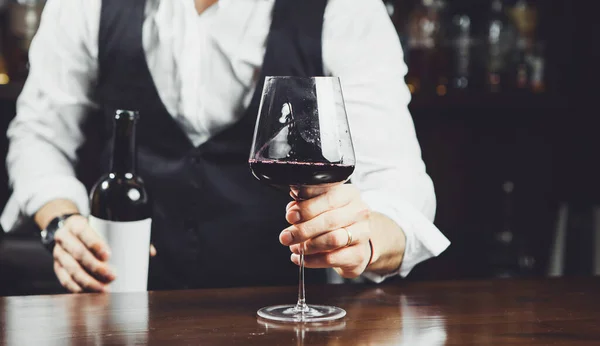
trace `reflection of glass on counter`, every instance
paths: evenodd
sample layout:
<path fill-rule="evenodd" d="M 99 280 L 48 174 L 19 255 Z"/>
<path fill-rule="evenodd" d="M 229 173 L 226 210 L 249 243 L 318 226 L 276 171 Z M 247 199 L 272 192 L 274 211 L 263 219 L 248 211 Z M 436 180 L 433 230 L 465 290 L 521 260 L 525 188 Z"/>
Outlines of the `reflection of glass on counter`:
<path fill-rule="evenodd" d="M 266 333 L 277 331 L 289 333 L 293 333 L 297 346 L 303 346 L 307 337 L 307 334 L 325 333 L 344 330 L 347 322 L 338 320 L 322 322 L 294 323 L 279 322 L 258 318 L 258 324 L 264 328 Z"/>
<path fill-rule="evenodd" d="M 258 323 L 264 328 L 265 333 L 280 334 L 285 333 L 292 337 L 297 345 L 309 344 L 317 339 L 321 344 L 334 345 L 405 345 L 436 346 L 445 345 L 447 338 L 445 317 L 438 307 L 425 301 L 414 301 L 410 296 L 386 293 L 385 287 L 367 290 L 360 294 L 346 298 L 339 304 L 347 311 L 347 315 L 343 320 L 333 323 L 309 324 L 275 324 L 258 319 Z"/>

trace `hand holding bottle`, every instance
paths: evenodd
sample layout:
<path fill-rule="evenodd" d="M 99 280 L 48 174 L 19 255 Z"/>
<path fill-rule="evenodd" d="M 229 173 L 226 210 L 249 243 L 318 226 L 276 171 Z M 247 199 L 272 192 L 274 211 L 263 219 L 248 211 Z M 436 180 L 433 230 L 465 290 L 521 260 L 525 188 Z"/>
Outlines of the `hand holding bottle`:
<path fill-rule="evenodd" d="M 135 126 L 139 116 L 137 112 L 120 110 L 114 116 L 113 152 L 110 171 L 99 179 L 90 194 L 90 214 L 89 219 L 74 214 L 78 212 L 77 206 L 69 200 L 56 200 L 48 203 L 35 214 L 35 221 L 41 229 L 45 229 L 57 216 L 74 215 L 63 219 L 54 236 L 55 246 L 53 250 L 54 270 L 62 285 L 73 292 L 91 291 L 96 292 L 112 291 L 119 292 L 146 291 L 149 265 L 148 250 L 151 256 L 156 256 L 156 249 L 150 244 L 151 218 L 152 213 L 149 195 L 144 186 L 143 180 L 136 174 Z"/>
<path fill-rule="evenodd" d="M 107 263 L 110 256 L 110 250 L 104 241 L 90 226 L 86 218 L 79 215 L 73 215 L 66 220 L 63 227 L 56 232 L 55 237 L 56 244 L 53 251 L 54 263 L 54 270 L 61 284 L 70 291 L 76 293 L 85 291 L 92 292 L 103 292 L 107 290 L 107 285 L 117 277 Z"/>
<path fill-rule="evenodd" d="M 55 237 L 56 244 L 53 252 L 55 273 L 61 284 L 70 291 L 74 293 L 87 292 L 104 292 L 108 290 L 107 285 L 116 278 L 114 271 L 109 265 L 110 249 L 100 237 L 90 226 L 87 219 L 78 215 L 74 215 L 65 222 L 64 227 L 57 231 Z M 154 257 L 158 253 L 152 244 L 150 250 L 150 256 Z"/>

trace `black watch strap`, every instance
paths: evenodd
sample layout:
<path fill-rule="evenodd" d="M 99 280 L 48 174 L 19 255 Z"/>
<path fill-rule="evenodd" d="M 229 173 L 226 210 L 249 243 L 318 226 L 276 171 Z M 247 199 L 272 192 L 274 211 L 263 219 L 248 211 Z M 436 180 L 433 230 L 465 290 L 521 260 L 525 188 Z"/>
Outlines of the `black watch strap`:
<path fill-rule="evenodd" d="M 66 220 L 70 217 L 76 215 L 81 215 L 78 213 L 71 213 L 69 214 L 65 214 L 57 217 L 52 220 L 45 229 L 41 231 L 41 241 L 45 248 L 52 254 L 55 244 L 55 237 L 54 239 L 55 234 L 63 225 Z"/>

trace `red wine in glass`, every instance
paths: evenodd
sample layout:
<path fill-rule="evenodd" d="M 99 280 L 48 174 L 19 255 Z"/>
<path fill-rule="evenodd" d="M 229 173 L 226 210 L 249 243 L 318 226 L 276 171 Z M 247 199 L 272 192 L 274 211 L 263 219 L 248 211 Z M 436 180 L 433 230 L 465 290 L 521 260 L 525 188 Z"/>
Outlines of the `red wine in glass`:
<path fill-rule="evenodd" d="M 325 77 L 303 78 L 297 77 L 266 77 L 249 162 L 250 168 L 255 177 L 263 183 L 282 189 L 292 189 L 299 199 L 310 199 L 325 191 L 329 187 L 346 182 L 354 171 L 355 157 L 339 77 Z M 343 309 L 332 306 L 306 304 L 304 285 L 304 255 L 300 254 L 300 259 L 298 300 L 296 304 L 272 306 L 260 309 L 257 313 L 263 319 L 287 322 L 317 322 L 334 320 L 344 317 L 346 313 Z"/>
<path fill-rule="evenodd" d="M 256 160 L 252 159 L 248 162 L 255 177 L 264 183 L 278 187 L 295 187 L 310 186 L 327 185 L 344 182 L 350 177 L 354 170 L 354 165 L 330 163 L 293 162 L 284 162 L 272 160 Z"/>

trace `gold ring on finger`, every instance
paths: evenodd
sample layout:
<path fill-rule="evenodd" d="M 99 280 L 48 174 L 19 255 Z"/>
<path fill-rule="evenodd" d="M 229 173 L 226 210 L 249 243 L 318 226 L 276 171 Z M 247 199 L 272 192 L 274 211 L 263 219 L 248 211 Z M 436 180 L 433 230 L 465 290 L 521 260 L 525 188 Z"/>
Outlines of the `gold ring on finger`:
<path fill-rule="evenodd" d="M 353 237 L 351 231 L 350 231 L 346 228 L 344 227 L 343 229 L 346 231 L 348 238 L 347 244 L 344 246 L 347 247 L 351 245 L 353 241 Z"/>

